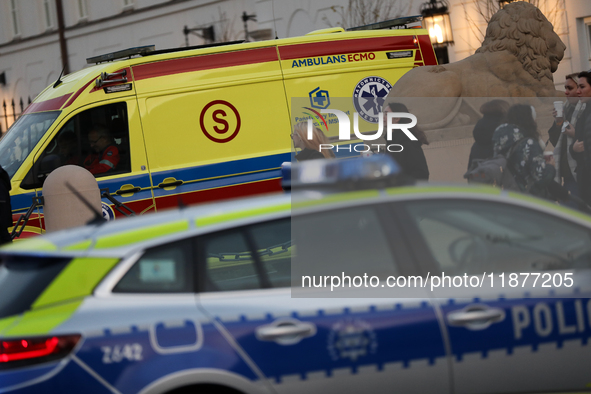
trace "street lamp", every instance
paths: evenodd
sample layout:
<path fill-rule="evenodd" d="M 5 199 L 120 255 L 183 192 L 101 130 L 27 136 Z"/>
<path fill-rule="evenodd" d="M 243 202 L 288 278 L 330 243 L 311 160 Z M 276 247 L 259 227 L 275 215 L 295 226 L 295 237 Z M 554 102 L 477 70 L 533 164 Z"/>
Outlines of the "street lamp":
<path fill-rule="evenodd" d="M 454 43 L 449 12 L 446 4 L 439 0 L 431 0 L 421 5 L 421 13 L 423 17 L 423 27 L 428 30 L 432 44 L 436 47 L 446 46 Z"/>
<path fill-rule="evenodd" d="M 423 17 L 423 26 L 428 32 L 439 64 L 449 63 L 448 46 L 454 44 L 450 18 L 448 10 L 447 4 L 440 0 L 429 0 L 431 1 L 421 4 L 421 13 Z"/>
<path fill-rule="evenodd" d="M 242 19 L 244 24 L 245 37 L 245 41 L 249 41 L 248 40 L 249 35 L 247 22 L 248 20 L 257 21 L 256 16 L 256 14 L 247 14 L 245 10 L 242 15 Z"/>

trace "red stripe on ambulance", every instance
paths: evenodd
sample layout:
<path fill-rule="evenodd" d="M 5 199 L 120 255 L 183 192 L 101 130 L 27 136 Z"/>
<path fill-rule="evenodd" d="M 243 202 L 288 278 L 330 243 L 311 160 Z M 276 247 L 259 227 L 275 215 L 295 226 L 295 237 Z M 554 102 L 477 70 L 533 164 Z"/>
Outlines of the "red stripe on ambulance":
<path fill-rule="evenodd" d="M 133 67 L 133 76 L 136 81 L 143 79 L 188 72 L 211 69 L 260 63 L 269 62 L 278 60 L 277 52 L 275 47 L 268 47 L 258 49 L 230 52 L 219 54 L 203 55 L 157 62 L 140 65 Z"/>
<path fill-rule="evenodd" d="M 71 93 L 56 98 L 40 102 L 30 104 L 22 114 L 26 114 L 36 112 L 48 111 L 55 110 L 59 110 L 72 94 Z"/>
<path fill-rule="evenodd" d="M 437 65 L 437 60 L 435 56 L 434 50 L 431 44 L 429 35 L 420 35 L 418 37 L 421 50 L 425 65 Z"/>
<path fill-rule="evenodd" d="M 288 60 L 313 57 L 364 52 L 372 52 L 396 50 L 402 50 L 406 49 L 411 50 L 416 49 L 413 36 L 402 36 L 400 37 L 370 38 L 365 39 L 341 40 L 304 44 L 298 44 L 279 47 L 279 51 L 281 60 Z"/>

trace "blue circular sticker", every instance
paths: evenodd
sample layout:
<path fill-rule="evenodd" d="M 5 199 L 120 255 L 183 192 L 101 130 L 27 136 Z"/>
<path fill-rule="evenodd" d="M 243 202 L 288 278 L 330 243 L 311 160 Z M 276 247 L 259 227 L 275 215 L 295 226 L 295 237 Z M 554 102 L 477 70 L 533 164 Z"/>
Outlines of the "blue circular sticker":
<path fill-rule="evenodd" d="M 102 206 L 102 214 L 104 219 L 108 221 L 116 220 L 115 219 L 115 214 L 113 210 L 110 205 L 106 204 L 105 202 L 101 202 Z"/>
<path fill-rule="evenodd" d="M 353 94 L 353 101 L 356 111 L 362 119 L 370 123 L 378 123 L 379 119 L 379 114 L 382 110 L 385 99 L 392 88 L 392 86 L 386 79 L 376 76 L 371 76 L 363 79 L 355 86 Z"/>

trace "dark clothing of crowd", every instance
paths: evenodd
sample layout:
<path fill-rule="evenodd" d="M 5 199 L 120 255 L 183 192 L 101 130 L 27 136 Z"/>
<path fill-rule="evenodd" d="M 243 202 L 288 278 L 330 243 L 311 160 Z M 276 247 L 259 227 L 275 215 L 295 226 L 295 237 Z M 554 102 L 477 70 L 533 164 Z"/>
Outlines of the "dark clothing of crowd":
<path fill-rule="evenodd" d="M 309 160 L 322 159 L 324 158 L 323 154 L 318 151 L 308 148 L 301 150 L 295 157 L 298 162 Z"/>
<path fill-rule="evenodd" d="M 550 198 L 547 186 L 554 180 L 555 174 L 555 168 L 551 165 L 547 164 L 543 155 L 544 150 L 539 140 L 529 137 L 525 137 L 523 133 L 518 126 L 511 124 L 503 124 L 497 128 L 493 135 L 494 153 L 505 155 L 507 158 L 508 165 L 521 191 L 543 198 Z"/>
<path fill-rule="evenodd" d="M 474 159 L 487 159 L 492 158 L 494 154 L 492 138 L 496 128 L 501 124 L 501 117 L 497 114 L 491 113 L 487 113 L 475 124 L 473 131 L 473 136 L 475 141 L 471 149 L 468 164 L 469 169 Z"/>
<path fill-rule="evenodd" d="M 581 197 L 588 205 L 591 205 L 591 105 L 587 105 L 585 109 L 580 115 L 575 128 L 575 141 L 583 141 L 584 145 L 584 152 L 574 152 L 573 147 L 574 143 L 569 147 L 571 154 L 577 163 L 576 173 Z"/>
<path fill-rule="evenodd" d="M 11 204 L 10 201 L 10 194 L 11 187 L 10 178 L 5 170 L 0 167 L 0 245 L 11 241 L 11 237 L 7 229 L 13 225 Z"/>
<path fill-rule="evenodd" d="M 427 181 L 429 178 L 429 171 L 426 158 L 422 148 L 423 143 L 418 140 L 411 140 L 403 133 L 394 133 L 392 140 L 388 141 L 389 144 L 398 144 L 403 146 L 403 150 L 400 152 L 389 152 L 390 156 L 399 164 L 404 174 L 411 177 L 416 180 L 420 180 Z M 413 129 L 408 130 L 415 136 L 418 134 Z"/>

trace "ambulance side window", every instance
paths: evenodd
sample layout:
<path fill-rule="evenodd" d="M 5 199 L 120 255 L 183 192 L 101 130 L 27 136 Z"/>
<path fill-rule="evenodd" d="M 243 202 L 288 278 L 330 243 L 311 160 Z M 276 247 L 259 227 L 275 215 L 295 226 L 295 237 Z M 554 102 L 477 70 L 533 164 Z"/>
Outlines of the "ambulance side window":
<path fill-rule="evenodd" d="M 131 166 L 129 151 L 129 129 L 126 103 L 115 103 L 89 109 L 74 116 L 66 122 L 36 161 L 23 182 L 22 187 L 28 189 L 41 187 L 47 175 L 55 169 L 65 165 L 76 165 L 88 169 L 96 178 L 130 172 Z"/>
<path fill-rule="evenodd" d="M 583 227 L 544 213 L 504 204 L 480 201 L 466 201 L 433 200 L 408 202 L 406 205 L 407 210 L 422 236 L 433 257 L 442 271 L 449 275 L 478 274 L 485 272 L 533 272 L 585 268 L 591 268 L 591 232 Z"/>

